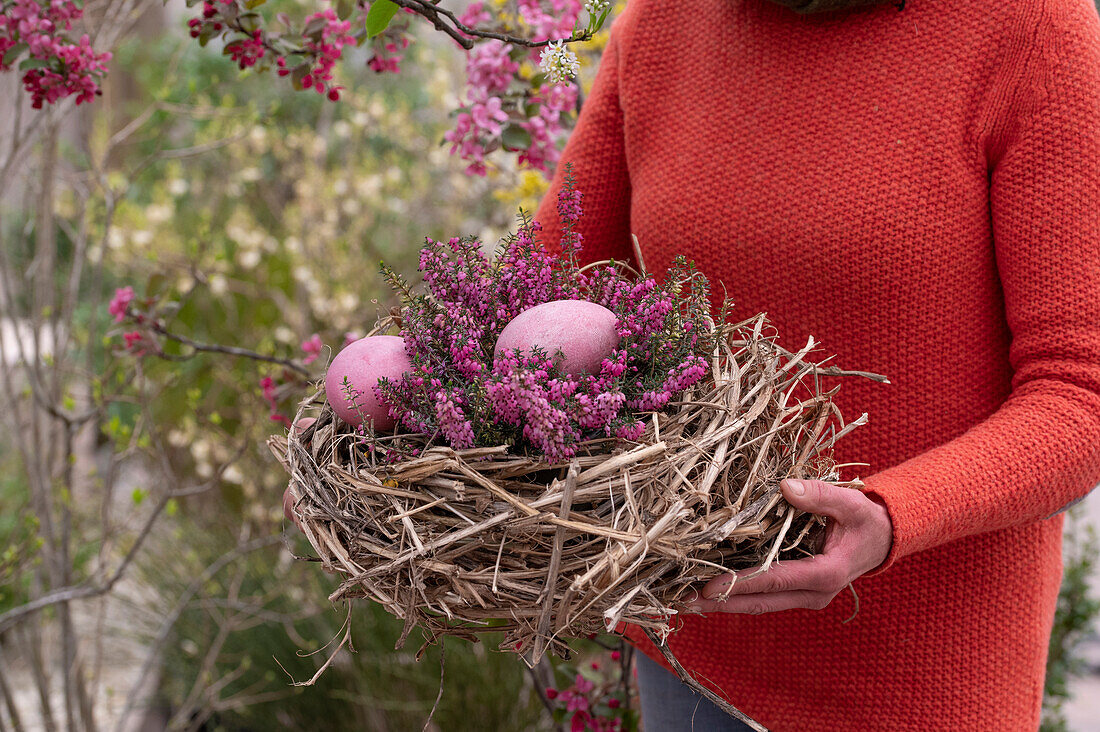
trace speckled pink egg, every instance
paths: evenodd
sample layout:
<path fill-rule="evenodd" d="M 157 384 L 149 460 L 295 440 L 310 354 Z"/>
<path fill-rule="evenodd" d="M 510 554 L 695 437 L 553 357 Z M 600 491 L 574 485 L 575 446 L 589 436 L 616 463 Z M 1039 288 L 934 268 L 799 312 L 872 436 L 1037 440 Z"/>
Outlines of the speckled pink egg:
<path fill-rule="evenodd" d="M 406 371 L 412 370 L 412 365 L 405 352 L 403 341 L 401 337 L 380 335 L 366 337 L 353 342 L 339 352 L 330 364 L 325 380 L 326 397 L 340 419 L 353 426 L 361 425 L 364 417 L 371 422 L 376 431 L 384 432 L 393 429 L 395 422 L 388 412 L 388 408 L 377 398 L 374 388 L 382 377 L 395 381 Z M 352 407 L 343 388 L 345 376 L 357 396 L 358 410 Z"/>
<path fill-rule="evenodd" d="M 575 376 L 583 372 L 599 374 L 601 362 L 610 355 L 619 342 L 619 336 L 616 330 L 617 318 L 613 312 L 599 304 L 580 300 L 558 300 L 535 306 L 519 314 L 504 327 L 495 346 L 495 355 L 515 349 L 525 353 L 535 346 L 541 347 L 552 358 L 561 353 L 563 357 L 562 368 L 565 373 Z"/>

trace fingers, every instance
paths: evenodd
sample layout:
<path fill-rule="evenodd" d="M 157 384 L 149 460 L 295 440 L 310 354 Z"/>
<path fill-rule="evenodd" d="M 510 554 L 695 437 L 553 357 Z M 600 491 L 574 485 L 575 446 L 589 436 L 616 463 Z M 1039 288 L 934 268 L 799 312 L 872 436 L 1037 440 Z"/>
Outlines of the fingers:
<path fill-rule="evenodd" d="M 795 591 L 758 594 L 734 595 L 725 600 L 705 599 L 698 600 L 688 606 L 690 610 L 702 613 L 718 612 L 731 613 L 760 614 L 795 609 L 824 609 L 837 594 L 802 590 Z"/>
<path fill-rule="evenodd" d="M 781 482 L 781 490 L 785 499 L 796 508 L 815 514 L 828 516 L 844 523 L 856 523 L 866 518 L 869 500 L 863 493 L 855 489 L 838 486 L 818 480 L 807 480 L 786 479 Z"/>
<path fill-rule="evenodd" d="M 836 594 L 851 580 L 838 558 L 825 554 L 808 558 L 773 564 L 768 571 L 761 573 L 754 570 L 720 576 L 709 581 L 702 589 L 702 598 L 713 599 L 727 592 L 732 595 L 742 595 L 759 593 L 803 591 L 830 593 Z"/>

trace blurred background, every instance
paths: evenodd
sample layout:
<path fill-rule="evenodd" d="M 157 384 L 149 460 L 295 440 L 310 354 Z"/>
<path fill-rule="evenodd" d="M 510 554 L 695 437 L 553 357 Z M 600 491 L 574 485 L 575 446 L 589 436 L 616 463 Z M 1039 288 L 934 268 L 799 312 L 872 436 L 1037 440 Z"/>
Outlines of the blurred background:
<path fill-rule="evenodd" d="M 417 33 L 400 74 L 377 74 L 355 55 L 336 72 L 346 91 L 338 104 L 234 67 L 214 42 L 204 49 L 188 37 L 185 4 L 112 0 L 93 6 L 103 22 L 96 46 L 115 53 L 102 95 L 93 104 L 30 109 L 16 74 L 0 74 L 0 602 L 0 730 L 237 730 L 316 729 L 417 730 L 447 730 L 563 729 L 537 689 L 568 686 L 579 674 L 610 689 L 623 681 L 623 658 L 597 642 L 582 645 L 574 663 L 529 670 L 512 655 L 460 641 L 421 651 L 415 634 L 401 651 L 393 649 L 402 624 L 371 605 L 333 606 L 326 599 L 335 581 L 307 560 L 309 546 L 282 518 L 281 496 L 287 477 L 264 446 L 265 437 L 286 428 L 272 417 L 293 415 L 303 376 L 288 364 L 305 364 L 307 378 L 316 378 L 350 333 L 362 335 L 393 302 L 378 273 L 379 261 L 411 274 L 422 238 L 477 234 L 490 246 L 513 227 L 518 207 L 535 208 L 546 179 L 501 155 L 485 177 L 471 175 L 443 142 L 465 82 L 464 53 L 440 33 Z M 1100 643 L 1093 631 L 1100 497 L 1093 495 L 1069 514 L 1063 595 L 1051 650 L 1046 730 L 1100 731 Z M 185 340 L 165 339 L 163 358 L 143 357 L 108 310 L 115 292 L 132 286 L 136 305 L 161 315 L 164 328 Z M 294 686 L 315 676 L 349 626 L 354 652 L 340 651 L 312 686 Z M 604 34 L 582 65 L 582 87 L 590 82 Z M 269 362 L 231 351 L 235 347 L 273 358 Z"/>

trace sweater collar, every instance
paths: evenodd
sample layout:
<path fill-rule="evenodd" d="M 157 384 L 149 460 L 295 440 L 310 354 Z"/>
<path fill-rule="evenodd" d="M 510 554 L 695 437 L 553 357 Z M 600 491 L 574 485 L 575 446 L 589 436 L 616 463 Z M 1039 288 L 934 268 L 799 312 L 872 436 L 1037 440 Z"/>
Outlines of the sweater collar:
<path fill-rule="evenodd" d="M 891 3 L 898 6 L 900 0 L 770 0 L 776 4 L 786 7 L 800 14 L 811 14 L 852 8 Z"/>

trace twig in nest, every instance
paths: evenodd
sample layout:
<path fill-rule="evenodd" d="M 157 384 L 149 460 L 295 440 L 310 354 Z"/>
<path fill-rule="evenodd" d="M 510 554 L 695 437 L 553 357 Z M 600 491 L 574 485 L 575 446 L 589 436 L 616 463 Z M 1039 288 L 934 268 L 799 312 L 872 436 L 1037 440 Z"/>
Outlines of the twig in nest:
<path fill-rule="evenodd" d="M 691 675 L 687 671 L 657 634 L 648 628 L 643 628 L 645 634 L 672 667 L 683 682 L 731 716 L 739 720 L 758 732 L 768 732 L 767 728 L 739 710 L 714 692 L 699 682 Z"/>

